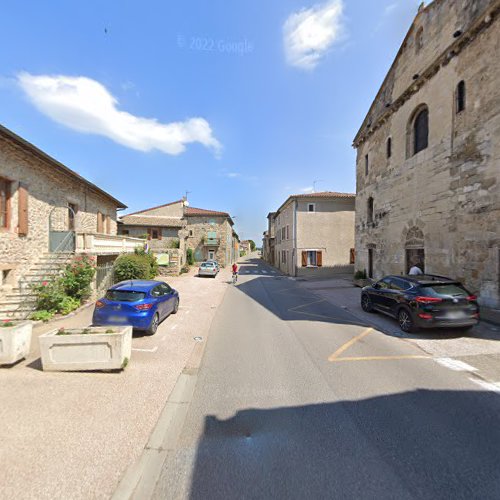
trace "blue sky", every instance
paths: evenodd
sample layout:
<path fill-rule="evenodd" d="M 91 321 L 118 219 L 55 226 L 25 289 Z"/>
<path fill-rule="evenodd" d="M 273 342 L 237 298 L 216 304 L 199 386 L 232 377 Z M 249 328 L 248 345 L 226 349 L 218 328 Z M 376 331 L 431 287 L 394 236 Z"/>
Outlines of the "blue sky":
<path fill-rule="evenodd" d="M 268 212 L 277 208 L 289 195 L 310 190 L 317 179 L 316 190 L 355 191 L 355 152 L 350 145 L 417 11 L 419 0 L 331 0 L 319 2 L 305 0 L 171 1 L 34 1 L 4 2 L 0 22 L 0 122 L 123 201 L 133 211 L 179 199 L 187 189 L 191 206 L 227 211 L 234 216 L 239 235 L 260 243 Z"/>

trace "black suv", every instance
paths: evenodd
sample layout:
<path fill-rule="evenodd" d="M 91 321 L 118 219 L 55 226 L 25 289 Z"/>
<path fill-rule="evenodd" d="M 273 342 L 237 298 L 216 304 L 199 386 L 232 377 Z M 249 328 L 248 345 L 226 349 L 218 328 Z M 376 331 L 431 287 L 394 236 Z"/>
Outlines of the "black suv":
<path fill-rule="evenodd" d="M 479 308 L 476 297 L 467 291 L 460 282 L 440 276 L 430 275 L 418 275 L 416 276 L 387 276 L 370 286 L 364 287 L 361 294 L 361 305 L 364 311 L 370 312 L 379 311 L 389 315 L 397 319 L 400 327 L 404 332 L 413 332 L 420 328 L 458 328 L 466 330 L 471 328 L 479 322 Z"/>

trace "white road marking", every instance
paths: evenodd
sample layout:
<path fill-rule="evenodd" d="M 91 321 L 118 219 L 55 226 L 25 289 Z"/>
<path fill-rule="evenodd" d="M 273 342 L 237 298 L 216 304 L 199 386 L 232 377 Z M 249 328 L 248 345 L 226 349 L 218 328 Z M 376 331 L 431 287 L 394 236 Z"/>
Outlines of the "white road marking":
<path fill-rule="evenodd" d="M 475 383 L 480 386 L 484 389 L 490 391 L 496 392 L 496 393 L 500 394 L 500 383 L 492 383 L 481 380 L 482 379 L 469 378 L 470 381 Z"/>
<path fill-rule="evenodd" d="M 155 348 L 150 349 L 132 348 L 132 351 L 151 352 L 152 353 L 157 351 L 158 347 L 158 346 L 153 347 Z"/>
<path fill-rule="evenodd" d="M 269 272 L 265 270 L 261 271 L 265 274 L 266 274 Z"/>
<path fill-rule="evenodd" d="M 461 361 L 448 358 L 435 358 L 435 361 L 441 365 L 455 371 L 464 371 L 473 372 L 478 369 L 470 365 Z"/>

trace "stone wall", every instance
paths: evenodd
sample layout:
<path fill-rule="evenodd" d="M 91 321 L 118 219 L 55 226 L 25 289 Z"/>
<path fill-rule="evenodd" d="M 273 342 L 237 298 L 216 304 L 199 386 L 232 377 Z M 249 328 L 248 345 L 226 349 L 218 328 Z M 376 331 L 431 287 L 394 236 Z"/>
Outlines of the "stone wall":
<path fill-rule="evenodd" d="M 186 230 L 188 234 L 186 241 L 186 249 L 191 248 L 195 255 L 195 259 L 199 262 L 208 259 L 208 250 L 215 250 L 215 258 L 222 267 L 232 264 L 232 248 L 233 244 L 232 239 L 232 227 L 226 217 L 208 216 L 189 216 L 187 219 L 187 225 Z M 202 241 L 206 240 L 208 232 L 215 232 L 216 236 L 219 241 L 219 245 L 208 246 Z"/>
<path fill-rule="evenodd" d="M 368 247 L 374 251 L 374 277 L 378 278 L 386 274 L 401 274 L 407 271 L 406 249 L 423 248 L 425 252 L 425 272 L 458 278 L 474 292 L 479 293 L 481 303 L 492 306 L 500 306 L 499 288 L 500 190 L 499 180 L 500 164 L 500 66 L 493 62 L 492 55 L 500 52 L 500 21 L 494 16 L 486 26 L 445 61 L 437 60 L 450 44 L 455 43 L 452 33 L 461 26 L 474 23 L 474 12 L 499 2 L 454 2 L 443 0 L 417 20 L 424 33 L 424 46 L 421 60 L 410 51 L 396 62 L 393 70 L 395 77 L 388 87 L 391 92 L 382 92 L 389 103 L 397 101 L 408 84 L 412 72 L 418 73 L 426 65 L 432 65 L 433 56 L 437 65 L 407 96 L 404 102 L 378 123 L 372 122 L 373 131 L 364 130 L 357 138 L 356 269 L 368 269 Z M 413 156 L 408 147 L 411 118 L 415 110 L 424 103 L 429 109 L 429 146 Z M 466 87 L 466 109 L 456 113 L 456 85 L 463 80 Z M 368 222 L 367 205 L 369 196 L 374 200 L 374 222 Z M 392 139 L 392 156 L 387 158 L 387 140 Z M 365 176 L 365 154 L 369 159 L 369 173 Z M 431 36 L 437 33 L 438 45 Z"/>
<path fill-rule="evenodd" d="M 97 232 L 97 211 L 110 216 L 110 234 L 116 234 L 116 206 L 112 201 L 69 174 L 62 173 L 52 165 L 2 136 L 0 140 L 0 176 L 12 180 L 10 206 L 11 206 L 10 229 L 0 231 L 0 261 L 2 269 L 12 269 L 9 283 L 15 286 L 17 281 L 34 263 L 41 255 L 49 251 L 49 217 L 52 211 L 53 226 L 57 229 L 68 229 L 68 202 L 77 205 L 76 228 L 83 231 Z M 18 196 L 19 182 L 28 189 L 28 218 L 29 224 L 27 237 L 17 235 L 18 221 Z"/>

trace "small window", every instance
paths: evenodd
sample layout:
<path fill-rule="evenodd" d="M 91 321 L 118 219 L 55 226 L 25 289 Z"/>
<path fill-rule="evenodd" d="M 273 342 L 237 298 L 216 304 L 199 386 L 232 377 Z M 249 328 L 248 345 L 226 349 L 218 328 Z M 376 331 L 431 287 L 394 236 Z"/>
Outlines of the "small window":
<path fill-rule="evenodd" d="M 286 238 L 287 240 L 290 239 L 289 230 L 289 225 L 287 225 L 286 228 Z"/>
<path fill-rule="evenodd" d="M 130 233 L 128 229 L 121 229 L 121 235 L 128 236 Z"/>
<path fill-rule="evenodd" d="M 367 207 L 367 219 L 369 223 L 372 223 L 373 222 L 374 204 L 374 199 L 371 197 L 368 198 Z"/>
<path fill-rule="evenodd" d="M 72 203 L 68 203 L 68 228 L 71 232 L 75 230 L 75 226 L 76 214 L 78 210 L 78 209 L 77 205 Z"/>
<path fill-rule="evenodd" d="M 365 175 L 368 175 L 369 169 L 369 158 L 367 153 L 365 156 Z"/>
<path fill-rule="evenodd" d="M 420 28 L 417 32 L 415 42 L 415 49 L 416 53 L 419 53 L 423 47 L 424 43 L 424 37 L 423 28 Z"/>
<path fill-rule="evenodd" d="M 193 236 L 193 230 L 189 230 L 189 236 Z"/>
<path fill-rule="evenodd" d="M 466 102 L 466 95 L 465 82 L 461 80 L 457 86 L 456 93 L 456 112 L 459 113 L 465 110 Z"/>
<path fill-rule="evenodd" d="M 387 139 L 386 148 L 386 154 L 387 158 L 390 158 L 392 155 L 392 140 L 390 137 Z"/>
<path fill-rule="evenodd" d="M 315 204 L 313 203 L 309 203 L 308 206 L 308 212 L 313 213 L 311 212 L 315 212 Z"/>
<path fill-rule="evenodd" d="M 428 147 L 428 109 L 424 108 L 416 115 L 414 123 L 414 155 L 421 151 Z"/>
<path fill-rule="evenodd" d="M 147 232 L 148 234 L 148 239 L 151 240 L 159 240 L 162 238 L 161 229 L 159 228 L 148 228 Z"/>

